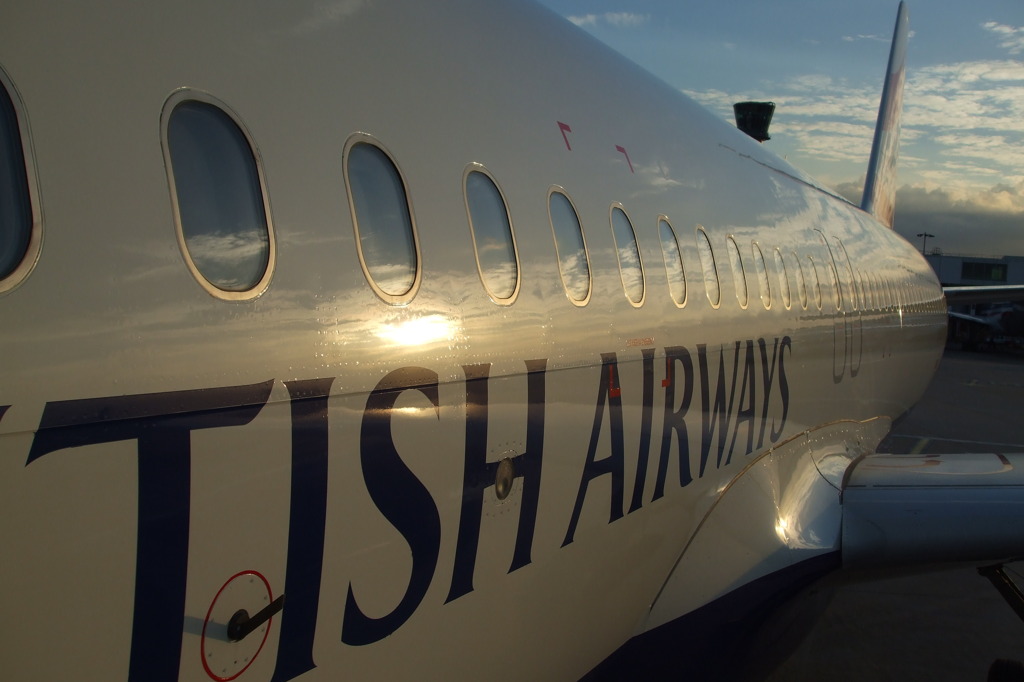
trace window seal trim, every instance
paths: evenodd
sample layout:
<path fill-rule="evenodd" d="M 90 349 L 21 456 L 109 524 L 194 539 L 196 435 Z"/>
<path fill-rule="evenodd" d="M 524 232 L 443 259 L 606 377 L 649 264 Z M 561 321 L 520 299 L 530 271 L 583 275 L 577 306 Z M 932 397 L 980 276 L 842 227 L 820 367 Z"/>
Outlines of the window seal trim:
<path fill-rule="evenodd" d="M 522 271 L 514 227 L 506 195 L 494 176 L 484 165 L 477 162 L 470 162 L 464 170 L 462 179 L 463 191 L 463 197 L 477 268 L 478 275 L 484 288 L 493 303 L 504 306 L 510 306 L 515 302 L 520 292 L 522 281 Z M 473 221 L 469 206 L 468 187 L 468 180 L 471 172 L 479 172 L 486 176 L 494 185 L 502 201 L 508 223 L 516 269 L 516 281 L 512 293 L 507 297 L 499 297 L 491 291 L 484 278 L 481 265 Z"/>
<path fill-rule="evenodd" d="M 612 234 L 618 268 L 624 296 L 633 308 L 642 308 L 646 300 L 647 292 L 646 273 L 643 256 L 640 250 L 639 240 L 636 235 L 636 230 L 623 204 L 616 201 L 611 204 L 608 211 L 609 221 L 609 228 Z M 642 293 L 639 301 L 635 302 L 631 299 L 626 290 L 623 267 L 619 254 L 619 246 L 616 239 L 613 218 L 615 209 L 620 210 L 625 217 L 630 227 L 639 262 L 638 264 L 640 271 Z"/>
<path fill-rule="evenodd" d="M 14 110 L 22 152 L 21 156 L 25 171 L 32 225 L 30 230 L 29 239 L 24 255 L 18 265 L 4 278 L 0 279 L 0 296 L 15 290 L 25 281 L 35 268 L 41 256 L 43 237 L 43 217 L 39 191 L 37 170 L 35 162 L 35 154 L 27 112 L 19 91 L 1 64 L 0 66 L 0 84 L 6 91 Z"/>
<path fill-rule="evenodd" d="M 227 301 L 242 302 L 254 300 L 262 296 L 268 289 L 276 268 L 276 242 L 271 207 L 261 153 L 253 137 L 239 115 L 227 104 L 208 92 L 187 87 L 175 89 L 165 100 L 160 119 L 160 132 L 166 175 L 168 180 L 175 233 L 181 254 L 193 277 L 205 291 L 215 298 Z M 194 262 L 187 247 L 181 221 L 181 216 L 168 136 L 168 128 L 171 116 L 178 105 L 187 101 L 195 101 L 216 107 L 233 121 L 247 141 L 255 165 L 268 234 L 268 261 L 262 277 L 249 289 L 241 291 L 232 291 L 221 289 L 205 278 Z"/>
<path fill-rule="evenodd" d="M 343 148 L 343 175 L 355 242 L 355 249 L 365 280 L 376 295 L 385 303 L 395 306 L 404 306 L 411 302 L 418 292 L 422 282 L 422 254 L 412 199 L 406 177 L 396 159 L 387 147 L 371 134 L 364 132 L 355 132 L 348 137 Z M 369 144 L 375 147 L 387 157 L 397 172 L 401 182 L 408 211 L 415 257 L 415 268 L 413 281 L 408 291 L 402 294 L 389 294 L 379 287 L 371 275 L 364 256 L 353 194 L 349 174 L 349 165 L 350 151 L 355 145 L 362 143 Z"/>
<path fill-rule="evenodd" d="M 750 293 L 741 251 L 738 243 L 734 234 L 728 234 L 726 241 L 726 250 L 729 257 L 730 265 L 730 269 L 733 279 L 733 288 L 738 304 L 742 310 L 747 310 L 750 302 Z M 739 265 L 739 273 L 736 272 L 735 265 L 732 260 L 732 254 L 735 254 Z M 739 283 L 742 282 L 744 294 L 744 298 L 740 298 L 740 292 Z"/>
<path fill-rule="evenodd" d="M 751 239 L 751 251 L 754 262 L 754 268 L 757 274 L 760 299 L 765 310 L 771 310 L 773 306 L 774 300 L 772 294 L 771 279 L 768 273 L 767 263 L 764 257 L 763 252 L 759 243 L 756 239 Z M 760 262 L 761 270 L 757 269 Z M 762 286 L 765 290 L 761 291 Z"/>
<path fill-rule="evenodd" d="M 716 302 L 711 300 L 711 293 L 708 289 L 706 276 L 707 272 L 703 257 L 702 258 L 699 242 L 697 243 L 698 257 L 700 261 L 702 273 L 702 279 L 707 299 L 712 308 L 716 310 L 720 309 L 722 304 L 722 284 L 714 249 L 707 231 L 703 226 L 698 224 L 695 229 L 695 235 L 698 241 L 702 235 L 709 248 L 709 253 L 711 257 L 711 266 L 717 286 L 718 292 L 718 301 Z"/>
<path fill-rule="evenodd" d="M 589 255 L 589 249 L 586 242 L 586 237 L 576 205 L 566 190 L 561 185 L 551 185 L 547 193 L 547 212 L 556 254 L 556 264 L 566 297 L 574 306 L 583 308 L 588 304 L 593 294 L 593 270 Z M 564 196 L 569 203 L 576 217 L 582 243 L 587 266 L 588 281 L 587 294 L 583 299 L 577 300 L 572 297 L 566 284 L 558 251 L 558 242 L 551 212 L 551 196 L 556 192 Z"/>
<path fill-rule="evenodd" d="M 779 293 L 783 306 L 787 311 L 792 310 L 793 304 L 792 278 L 790 275 L 788 266 L 786 264 L 782 247 L 778 246 L 772 247 L 777 265 L 777 271 L 780 289 Z"/>
<path fill-rule="evenodd" d="M 663 214 L 659 214 L 657 218 L 657 224 L 659 243 L 666 269 L 666 282 L 668 279 L 668 257 L 665 253 L 660 231 L 661 229 L 660 223 L 664 221 L 668 227 L 675 242 L 679 258 L 679 265 L 683 281 L 683 298 L 682 302 L 677 302 L 671 293 L 671 286 L 669 283 L 669 297 L 677 308 L 684 309 L 689 299 L 689 282 L 687 281 L 684 261 L 683 256 L 683 249 L 671 221 L 667 215 Z"/>

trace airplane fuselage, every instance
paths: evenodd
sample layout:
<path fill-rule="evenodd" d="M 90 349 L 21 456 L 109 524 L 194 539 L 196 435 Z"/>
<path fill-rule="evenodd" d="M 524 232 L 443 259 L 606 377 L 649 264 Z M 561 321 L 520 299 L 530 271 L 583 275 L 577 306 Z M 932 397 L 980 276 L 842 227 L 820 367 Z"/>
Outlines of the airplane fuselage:
<path fill-rule="evenodd" d="M 912 245 L 687 99 L 533 5 L 350 2 L 328 9 L 314 3 L 106 8 L 15 8 L 0 26 L 0 68 L 19 116 L 41 246 L 25 257 L 39 260 L 0 296 L 3 380 L 0 384 L 0 454 L 7 617 L 0 629 L 5 669 L 15 679 L 321 679 L 350 677 L 580 677 L 632 637 L 683 616 L 758 578 L 838 551 L 838 467 L 872 448 L 925 389 L 945 341 L 945 309 L 936 277 Z M 251 146 L 269 239 L 223 247 L 265 250 L 264 269 L 242 286 L 218 281 L 187 234 L 182 153 L 174 145 L 175 111 L 184 101 L 227 112 Z M 408 265 L 377 260 L 364 202 L 377 200 L 356 175 L 364 152 L 398 172 L 397 203 L 408 211 Z M 496 270 L 474 225 L 468 178 L 486 175 L 500 191 L 515 241 Z M 282 593 L 287 600 L 262 631 L 230 643 L 222 629 L 238 608 L 254 612 Z M 563 196 L 582 226 L 584 263 L 558 243 Z M 638 251 L 616 240 L 617 210 L 628 217 Z M 681 288 L 668 236 L 676 243 L 686 287 Z"/>

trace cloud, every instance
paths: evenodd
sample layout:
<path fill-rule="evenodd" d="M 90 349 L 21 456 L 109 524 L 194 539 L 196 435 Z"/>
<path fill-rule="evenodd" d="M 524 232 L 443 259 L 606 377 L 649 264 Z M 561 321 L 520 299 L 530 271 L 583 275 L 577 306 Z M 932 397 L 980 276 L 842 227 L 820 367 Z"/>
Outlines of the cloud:
<path fill-rule="evenodd" d="M 915 242 L 917 233 L 928 232 L 936 236 L 929 244 L 951 255 L 996 256 L 1007 254 L 1015 255 L 1024 254 L 1024 178 L 1020 178 L 1015 185 L 998 184 L 976 192 L 904 185 L 897 192 L 894 229 L 911 242 Z M 860 204 L 863 180 L 841 183 L 834 189 L 852 202 Z"/>
<path fill-rule="evenodd" d="M 607 13 L 604 16 L 605 20 L 610 24 L 617 27 L 632 27 L 639 26 L 645 23 L 649 20 L 649 15 L 643 15 L 625 12 Z"/>
<path fill-rule="evenodd" d="M 646 15 L 627 12 L 609 12 L 601 14 L 591 14 L 572 16 L 567 16 L 568 20 L 580 27 L 584 27 L 591 26 L 595 27 L 600 23 L 606 24 L 618 28 L 632 28 L 645 24 L 650 20 L 650 16 Z"/>
<path fill-rule="evenodd" d="M 905 92 L 900 166 L 905 176 L 926 187 L 943 187 L 952 191 L 979 192 L 999 181 L 1009 181 L 1024 173 L 1024 63 L 1012 60 L 977 60 L 922 67 L 909 73 Z M 828 183 L 830 172 L 846 174 L 849 163 L 867 164 L 881 91 L 877 82 L 855 83 L 818 73 L 805 73 L 783 81 L 763 83 L 757 91 L 731 93 L 719 90 L 685 92 L 731 121 L 733 102 L 749 99 L 775 100 L 777 107 L 772 127 L 774 149 Z M 846 179 L 832 175 L 832 183 Z"/>
<path fill-rule="evenodd" d="M 1024 27 L 1014 27 L 997 23 L 992 20 L 981 25 L 982 28 L 996 35 L 1001 38 L 1000 47 L 1007 49 L 1010 54 L 1019 54 L 1024 53 Z"/>
<path fill-rule="evenodd" d="M 576 25 L 581 27 L 590 26 L 596 26 L 598 19 L 598 15 L 592 14 L 586 14 L 588 15 L 571 16 L 573 15 L 567 17 L 568 20 Z"/>
<path fill-rule="evenodd" d="M 872 34 L 868 35 L 863 34 L 859 34 L 855 36 L 843 36 L 842 40 L 846 42 L 853 42 L 865 40 L 884 43 L 888 44 L 890 41 L 890 37 L 876 35 Z"/>

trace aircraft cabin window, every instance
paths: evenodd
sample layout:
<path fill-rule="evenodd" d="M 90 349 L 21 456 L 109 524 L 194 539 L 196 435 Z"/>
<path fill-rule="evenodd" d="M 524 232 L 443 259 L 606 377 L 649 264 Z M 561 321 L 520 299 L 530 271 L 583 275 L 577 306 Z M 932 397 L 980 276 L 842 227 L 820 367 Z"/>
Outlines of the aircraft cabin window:
<path fill-rule="evenodd" d="M 828 274 L 828 278 L 831 283 L 834 295 L 835 309 L 838 311 L 843 309 L 843 301 L 838 274 L 834 257 L 832 252 L 823 233 L 819 230 L 817 230 L 821 242 L 824 247 L 824 251 L 823 255 L 825 268 Z"/>
<path fill-rule="evenodd" d="M 675 232 L 663 215 L 659 220 L 659 231 L 671 298 L 677 307 L 683 307 L 686 302 L 687 290 L 681 254 Z"/>
<path fill-rule="evenodd" d="M 868 285 L 869 284 L 864 275 L 863 271 L 857 270 L 857 277 L 860 293 L 860 298 L 862 305 L 862 309 L 870 310 L 873 306 L 870 289 Z"/>
<path fill-rule="evenodd" d="M 625 213 L 619 205 L 613 205 L 610 211 L 610 221 L 623 288 L 627 298 L 634 307 L 643 305 L 645 290 L 643 269 L 634 230 L 631 223 Z"/>
<path fill-rule="evenodd" d="M 395 162 L 379 143 L 368 135 L 356 134 L 349 138 L 344 155 L 345 177 L 358 247 L 359 258 L 368 282 L 382 300 L 394 304 L 403 304 L 412 299 L 420 282 L 419 249 L 406 185 Z"/>
<path fill-rule="evenodd" d="M 465 197 L 472 238 L 480 276 L 489 295 L 498 303 L 508 304 L 513 301 L 519 289 L 519 267 L 516 247 L 507 205 L 499 188 L 482 166 L 473 163 L 467 171 L 465 178 Z"/>
<path fill-rule="evenodd" d="M 780 286 L 780 292 L 784 307 L 789 310 L 792 304 L 791 289 L 787 269 L 782 254 L 779 248 L 774 248 L 774 258 Z"/>
<path fill-rule="evenodd" d="M 765 260 L 762 252 L 756 242 L 752 242 L 752 251 L 754 259 L 755 269 L 758 277 L 760 296 L 765 309 L 770 309 L 771 305 L 771 295 L 769 279 Z"/>
<path fill-rule="evenodd" d="M 745 309 L 748 304 L 748 294 L 744 269 L 738 247 L 733 237 L 727 237 L 727 250 L 729 257 L 735 287 L 736 295 L 740 307 Z"/>
<path fill-rule="evenodd" d="M 718 308 L 721 303 L 721 293 L 720 282 L 713 252 L 708 236 L 702 228 L 698 227 L 696 233 L 697 246 L 703 273 L 703 277 L 707 296 L 709 301 L 714 308 Z"/>
<path fill-rule="evenodd" d="M 549 196 L 549 216 L 554 239 L 560 274 L 566 293 L 574 305 L 581 306 L 586 305 L 590 298 L 591 278 L 589 260 L 580 221 L 571 201 L 566 194 L 556 188 L 551 188 Z"/>
<path fill-rule="evenodd" d="M 273 272 L 274 246 L 262 172 L 251 140 L 234 115 L 222 104 L 202 93 L 180 90 L 166 101 L 163 118 L 165 150 L 180 245 L 194 276 L 212 295 L 233 300 L 253 298 L 265 289 Z"/>
<path fill-rule="evenodd" d="M 808 298 L 806 278 L 799 257 L 795 252 L 791 252 L 791 256 L 792 270 L 794 271 L 797 281 L 797 287 L 801 308 L 806 311 L 808 307 Z"/>
<path fill-rule="evenodd" d="M 9 91 L 6 75 L 0 70 L 0 292 L 10 290 L 23 280 L 35 263 L 40 241 L 40 230 L 34 216 L 39 213 L 35 210 L 33 186 L 34 178 L 29 159 L 26 155 L 27 138 L 19 121 L 19 108 L 15 99 L 16 93 L 11 86 Z"/>
<path fill-rule="evenodd" d="M 812 257 L 808 255 L 807 257 L 811 279 L 810 279 L 813 297 L 817 310 L 821 311 L 823 304 L 822 294 L 819 273 Z"/>
<path fill-rule="evenodd" d="M 846 277 L 848 284 L 844 283 L 845 288 L 849 293 L 848 297 L 853 311 L 858 310 L 859 304 L 859 298 L 857 285 L 853 268 L 848 254 L 843 243 L 838 238 L 834 238 L 838 248 L 839 259 L 844 267 L 840 270 Z"/>

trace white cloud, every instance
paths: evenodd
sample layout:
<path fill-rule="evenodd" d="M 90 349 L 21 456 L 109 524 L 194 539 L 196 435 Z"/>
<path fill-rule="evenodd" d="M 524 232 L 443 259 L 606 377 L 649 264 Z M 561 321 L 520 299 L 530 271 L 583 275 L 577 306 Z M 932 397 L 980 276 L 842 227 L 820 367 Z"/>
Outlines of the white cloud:
<path fill-rule="evenodd" d="M 881 36 L 872 34 L 868 35 L 863 34 L 859 34 L 855 36 L 843 36 L 842 40 L 846 42 L 852 42 L 865 40 L 877 42 L 890 43 L 890 37 Z"/>
<path fill-rule="evenodd" d="M 627 12 L 608 12 L 603 14 L 592 14 L 568 16 L 568 20 L 580 27 L 596 26 L 600 23 L 606 24 L 618 28 L 631 28 L 639 26 L 649 21 L 650 16 L 646 15 Z"/>
<path fill-rule="evenodd" d="M 994 184 L 1019 175 L 1024 167 L 1024 63 L 1008 60 L 980 60 L 930 66 L 910 71 L 904 100 L 900 170 L 901 180 L 908 180 L 927 188 L 941 188 L 958 196 L 986 192 Z M 825 181 L 839 182 L 849 177 L 850 164 L 866 168 L 880 96 L 879 83 L 852 83 L 821 74 L 808 73 L 784 81 L 763 83 L 759 91 L 735 93 L 713 90 L 686 93 L 720 113 L 725 120 L 733 121 L 732 103 L 747 99 L 775 100 L 777 107 L 771 130 L 774 150 Z M 988 202 L 992 207 L 1016 205 L 1004 197 L 1014 195 L 1024 203 L 1024 185 L 1009 183 L 1009 195 L 1001 194 L 1000 202 Z"/>
<path fill-rule="evenodd" d="M 997 35 L 1001 40 L 1000 47 L 1007 49 L 1010 54 L 1019 54 L 1024 53 L 1024 27 L 1016 27 L 1000 24 L 996 22 L 990 21 L 982 24 L 982 28 Z"/>
<path fill-rule="evenodd" d="M 610 24 L 617 27 L 633 27 L 641 25 L 645 23 L 649 20 L 649 15 L 644 15 L 625 12 L 618 12 L 616 13 L 606 13 L 604 16 L 605 20 Z"/>
<path fill-rule="evenodd" d="M 595 26 L 599 17 L 594 14 L 586 14 L 588 15 L 572 16 L 568 16 L 567 19 L 574 24 L 581 27 L 588 26 Z"/>

